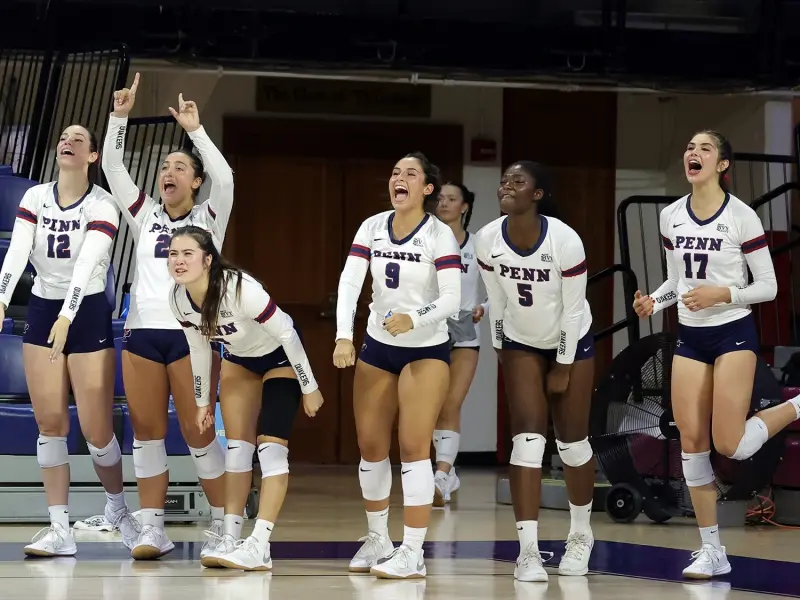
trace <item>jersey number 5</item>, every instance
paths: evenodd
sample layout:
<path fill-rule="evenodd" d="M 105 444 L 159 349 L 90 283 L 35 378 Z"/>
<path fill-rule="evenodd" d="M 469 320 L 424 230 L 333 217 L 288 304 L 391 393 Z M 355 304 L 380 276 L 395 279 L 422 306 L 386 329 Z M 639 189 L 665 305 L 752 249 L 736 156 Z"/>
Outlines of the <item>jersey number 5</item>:
<path fill-rule="evenodd" d="M 70 244 L 70 239 L 68 234 L 62 234 L 57 236 L 51 233 L 47 238 L 48 243 L 47 258 L 69 259 L 71 257 Z"/>
<path fill-rule="evenodd" d="M 700 253 L 693 254 L 688 252 L 684 254 L 683 258 L 685 265 L 685 279 L 706 279 L 706 273 L 708 261 L 708 254 Z M 693 277 L 692 266 L 692 261 L 698 263 L 697 273 Z"/>
<path fill-rule="evenodd" d="M 162 234 L 157 237 L 155 249 L 154 253 L 155 258 L 167 258 L 168 256 L 169 247 L 171 236 L 168 234 Z"/>
<path fill-rule="evenodd" d="M 399 276 L 400 266 L 398 263 L 390 262 L 386 264 L 385 271 L 386 279 L 385 284 L 387 288 L 393 289 L 397 289 L 399 286 Z"/>
<path fill-rule="evenodd" d="M 518 299 L 520 305 L 526 307 L 533 306 L 532 284 L 526 283 L 518 283 L 517 285 L 519 298 Z"/>

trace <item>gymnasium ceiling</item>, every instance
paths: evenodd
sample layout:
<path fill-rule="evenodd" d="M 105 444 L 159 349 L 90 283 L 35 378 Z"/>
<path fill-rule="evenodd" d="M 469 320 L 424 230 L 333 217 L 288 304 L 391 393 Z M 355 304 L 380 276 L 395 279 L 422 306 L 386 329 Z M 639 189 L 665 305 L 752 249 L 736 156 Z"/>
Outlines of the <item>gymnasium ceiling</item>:
<path fill-rule="evenodd" d="M 800 0 L 136 0 L 1 0 L 0 5 L 0 47 L 92 44 L 99 47 L 125 43 L 133 56 L 206 67 L 221 66 L 232 69 L 363 74 L 381 77 L 414 77 L 549 83 L 571 85 L 638 86 L 668 90 L 727 91 L 792 88 L 800 83 Z"/>

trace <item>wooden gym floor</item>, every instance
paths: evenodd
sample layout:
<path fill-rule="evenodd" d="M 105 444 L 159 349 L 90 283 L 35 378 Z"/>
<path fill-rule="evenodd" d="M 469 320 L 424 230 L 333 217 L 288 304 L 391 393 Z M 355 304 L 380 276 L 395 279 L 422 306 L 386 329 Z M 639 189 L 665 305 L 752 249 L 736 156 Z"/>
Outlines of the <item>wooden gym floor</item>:
<path fill-rule="evenodd" d="M 169 535 L 176 544 L 176 550 L 156 563 L 133 562 L 115 534 L 76 531 L 79 553 L 75 559 L 23 559 L 22 549 L 40 526 L 4 525 L 0 529 L 0 598 L 7 600 L 233 600 L 245 599 L 318 600 L 485 600 L 513 598 L 517 600 L 679 600 L 744 600 L 769 594 L 781 597 L 800 597 L 800 548 L 797 531 L 768 526 L 729 529 L 722 532 L 733 568 L 732 574 L 714 583 L 683 583 L 680 573 L 700 541 L 693 522 L 676 520 L 657 526 L 642 516 L 635 524 L 616 525 L 601 511 L 592 517 L 596 543 L 588 577 L 560 578 L 552 568 L 549 584 L 519 583 L 513 579 L 513 564 L 518 552 L 512 508 L 495 504 L 495 484 L 499 471 L 459 470 L 462 486 L 452 507 L 434 510 L 426 547 L 427 581 L 379 581 L 367 575 L 350 575 L 346 569 L 366 526 L 355 469 L 337 468 L 293 469 L 287 501 L 272 538 L 273 570 L 271 574 L 202 569 L 198 560 L 205 524 L 169 527 Z M 569 513 L 547 510 L 540 515 L 540 549 L 556 553 L 548 564 L 557 565 L 569 526 Z M 395 473 L 390 530 L 396 544 L 402 537 L 402 519 L 399 473 Z"/>

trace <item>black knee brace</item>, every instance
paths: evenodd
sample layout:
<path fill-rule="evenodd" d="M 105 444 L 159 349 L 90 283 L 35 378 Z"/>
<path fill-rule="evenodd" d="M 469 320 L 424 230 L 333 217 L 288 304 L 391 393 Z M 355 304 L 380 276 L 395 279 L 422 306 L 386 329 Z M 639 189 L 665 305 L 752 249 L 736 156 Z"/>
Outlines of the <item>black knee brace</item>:
<path fill-rule="evenodd" d="M 301 401 L 302 393 L 299 383 L 296 379 L 282 378 L 274 378 L 264 381 L 262 389 L 262 403 L 258 426 L 258 435 L 273 437 L 286 440 L 290 438 L 296 414 Z"/>

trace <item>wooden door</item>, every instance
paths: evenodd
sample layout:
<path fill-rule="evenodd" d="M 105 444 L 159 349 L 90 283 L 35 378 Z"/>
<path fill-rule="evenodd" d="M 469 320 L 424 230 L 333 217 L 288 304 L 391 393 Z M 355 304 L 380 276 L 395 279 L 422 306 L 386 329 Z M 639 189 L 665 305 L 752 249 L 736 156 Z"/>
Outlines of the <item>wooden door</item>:
<path fill-rule="evenodd" d="M 245 156 L 237 160 L 236 180 L 238 212 L 237 235 L 235 242 L 237 261 L 262 282 L 283 311 L 291 316 L 301 336 L 315 376 L 325 399 L 324 405 L 313 420 L 299 411 L 295 424 L 291 449 L 293 461 L 337 464 L 339 452 L 339 375 L 331 360 L 336 321 L 324 318 L 331 292 L 335 292 L 340 271 L 340 249 L 342 245 L 341 204 L 342 173 L 339 168 L 322 159 L 287 159 L 275 157 Z"/>

